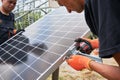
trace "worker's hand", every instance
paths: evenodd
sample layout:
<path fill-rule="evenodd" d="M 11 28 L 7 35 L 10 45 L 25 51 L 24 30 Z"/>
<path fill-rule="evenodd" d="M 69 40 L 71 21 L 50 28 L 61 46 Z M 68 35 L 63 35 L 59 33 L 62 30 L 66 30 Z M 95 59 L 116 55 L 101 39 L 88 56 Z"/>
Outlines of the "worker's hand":
<path fill-rule="evenodd" d="M 70 66 L 76 70 L 80 70 L 84 69 L 88 68 L 87 69 L 91 70 L 89 66 L 90 61 L 93 61 L 87 57 L 79 55 L 73 55 L 68 59 L 66 61 Z"/>
<path fill-rule="evenodd" d="M 87 54 L 91 53 L 92 50 L 99 47 L 99 44 L 98 39 L 90 40 L 92 39 L 82 38 L 78 38 L 75 40 L 76 44 L 75 45 L 77 50 L 78 50 L 83 53 L 87 53 Z"/>
<path fill-rule="evenodd" d="M 13 35 L 14 35 L 22 31 L 24 32 L 26 30 L 22 29 L 18 29 L 20 30 L 14 29 L 13 31 Z"/>
<path fill-rule="evenodd" d="M 12 30 L 10 30 L 8 34 L 10 35 L 8 36 L 9 38 L 22 31 L 26 31 L 23 29 L 18 29 L 20 30 L 14 29 Z"/>

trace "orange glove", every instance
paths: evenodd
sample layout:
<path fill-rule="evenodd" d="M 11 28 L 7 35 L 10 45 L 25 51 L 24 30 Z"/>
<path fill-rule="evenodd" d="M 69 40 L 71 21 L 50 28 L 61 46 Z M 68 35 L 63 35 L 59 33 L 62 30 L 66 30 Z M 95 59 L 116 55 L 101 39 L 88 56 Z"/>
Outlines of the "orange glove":
<path fill-rule="evenodd" d="M 15 29 L 14 28 L 13 33 L 16 34 L 22 31 L 23 32 L 26 30 L 22 29 L 18 29 L 20 30 Z"/>
<path fill-rule="evenodd" d="M 90 61 L 93 61 L 87 57 L 79 55 L 73 55 L 68 59 L 66 61 L 70 66 L 76 70 L 80 70 L 84 69 L 88 68 L 87 69 L 91 70 L 89 66 Z"/>
<path fill-rule="evenodd" d="M 87 42 L 91 42 L 90 43 L 93 49 L 98 48 L 99 48 L 99 43 L 98 39 L 93 39 L 93 40 L 85 38 L 82 39 L 89 41 Z"/>
<path fill-rule="evenodd" d="M 90 40 L 92 39 L 82 38 L 78 38 L 75 40 L 76 44 L 75 45 L 77 50 L 78 50 L 83 53 L 87 53 L 87 54 L 91 53 L 92 50 L 99 47 L 99 44 L 98 39 Z"/>
<path fill-rule="evenodd" d="M 99 49 L 97 48 L 92 51 L 93 55 L 99 55 Z"/>
<path fill-rule="evenodd" d="M 13 32 L 13 34 L 16 34 L 17 33 L 17 29 L 14 29 Z"/>

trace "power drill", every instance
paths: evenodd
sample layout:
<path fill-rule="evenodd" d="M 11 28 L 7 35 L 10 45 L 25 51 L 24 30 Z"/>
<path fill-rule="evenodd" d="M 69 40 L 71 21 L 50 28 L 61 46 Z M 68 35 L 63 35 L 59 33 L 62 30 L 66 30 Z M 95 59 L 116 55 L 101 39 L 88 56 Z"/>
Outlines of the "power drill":
<path fill-rule="evenodd" d="M 76 43 L 72 46 L 70 47 L 68 53 L 70 54 L 67 54 L 67 57 L 66 55 L 64 59 L 68 59 L 70 55 L 80 55 L 85 56 L 92 59 L 93 60 L 97 61 L 98 62 L 102 63 L 102 58 L 101 57 L 90 54 L 93 49 L 90 43 L 89 41 L 88 43 L 88 41 L 81 38 L 79 38 L 75 40 Z"/>
<path fill-rule="evenodd" d="M 90 54 L 93 49 L 90 43 L 89 41 L 88 43 L 88 41 L 81 38 L 79 38 L 75 40 L 76 44 L 75 43 L 76 50 L 78 50 L 83 53 Z"/>

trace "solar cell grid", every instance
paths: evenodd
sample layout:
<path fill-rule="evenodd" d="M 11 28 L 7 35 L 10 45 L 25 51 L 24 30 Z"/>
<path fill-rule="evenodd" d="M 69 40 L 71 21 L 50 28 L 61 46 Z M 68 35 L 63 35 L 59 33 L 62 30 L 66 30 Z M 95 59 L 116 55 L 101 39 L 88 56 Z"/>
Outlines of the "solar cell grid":
<path fill-rule="evenodd" d="M 1 67 L 0 74 L 0 79 L 3 80 L 34 80 L 38 79 L 43 80 L 51 73 L 64 61 L 63 58 L 65 56 L 68 49 L 73 43 L 75 38 L 82 35 L 88 29 L 83 21 L 83 17 L 82 13 L 81 15 L 76 13 L 68 14 L 65 9 L 61 8 L 59 8 L 59 9 L 52 12 L 43 18 L 39 20 L 25 29 L 25 32 L 17 34 L 16 36 L 12 37 L 12 38 L 1 45 L 0 46 L 0 69 Z M 81 20 L 83 23 L 80 24 Z"/>

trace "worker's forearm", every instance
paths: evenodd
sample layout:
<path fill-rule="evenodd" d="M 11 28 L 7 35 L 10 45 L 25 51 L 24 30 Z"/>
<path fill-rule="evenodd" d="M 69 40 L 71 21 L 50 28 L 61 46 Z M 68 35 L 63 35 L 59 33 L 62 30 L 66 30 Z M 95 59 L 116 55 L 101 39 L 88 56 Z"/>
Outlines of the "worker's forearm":
<path fill-rule="evenodd" d="M 103 76 L 104 77 L 110 80 L 120 80 L 120 68 L 115 66 L 111 66 L 99 63 L 95 62 L 96 61 L 91 61 L 90 64 L 89 64 L 91 69 L 97 72 Z"/>

